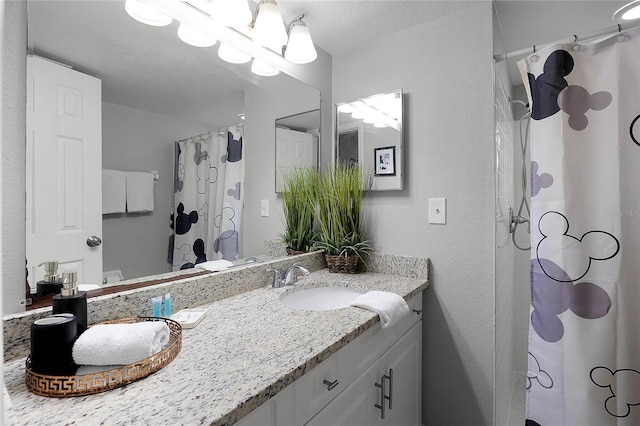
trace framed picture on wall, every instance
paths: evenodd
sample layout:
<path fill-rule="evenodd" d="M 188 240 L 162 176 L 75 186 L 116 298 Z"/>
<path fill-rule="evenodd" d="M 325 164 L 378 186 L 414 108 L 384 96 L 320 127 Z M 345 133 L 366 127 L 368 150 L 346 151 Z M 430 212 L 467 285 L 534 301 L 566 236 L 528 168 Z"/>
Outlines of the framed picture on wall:
<path fill-rule="evenodd" d="M 395 146 L 390 146 L 388 147 L 374 148 L 374 158 L 375 170 L 374 172 L 375 176 L 396 176 L 396 167 Z"/>

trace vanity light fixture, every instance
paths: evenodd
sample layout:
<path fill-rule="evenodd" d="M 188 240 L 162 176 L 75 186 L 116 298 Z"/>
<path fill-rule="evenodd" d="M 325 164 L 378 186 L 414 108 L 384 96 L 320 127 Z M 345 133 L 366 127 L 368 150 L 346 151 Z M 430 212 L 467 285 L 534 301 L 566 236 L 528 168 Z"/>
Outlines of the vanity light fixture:
<path fill-rule="evenodd" d="M 284 55 L 285 59 L 295 64 L 304 64 L 312 62 L 317 58 L 317 53 L 310 35 L 309 29 L 301 19 L 304 18 L 304 14 L 296 18 L 289 24 L 288 29 L 289 38 Z"/>
<path fill-rule="evenodd" d="M 280 73 L 278 70 L 270 66 L 263 61 L 257 59 L 253 59 L 253 64 L 252 62 L 251 70 L 254 74 L 262 76 L 274 76 Z"/>
<path fill-rule="evenodd" d="M 219 19 L 226 27 L 242 27 L 250 25 L 253 20 L 253 15 L 249 6 L 247 0 L 212 0 L 207 11 L 211 17 L 219 17 Z"/>
<path fill-rule="evenodd" d="M 283 47 L 287 42 L 287 34 L 281 14 L 275 0 L 264 0 L 257 5 L 257 13 L 253 29 L 252 38 L 254 42 L 264 47 L 269 48 L 277 53 L 281 53 Z"/>
<path fill-rule="evenodd" d="M 635 20 L 640 18 L 640 0 L 636 0 L 627 4 L 616 11 L 613 16 L 613 19 L 617 21 L 626 21 Z"/>
<path fill-rule="evenodd" d="M 180 23 L 177 34 L 180 39 L 184 42 L 193 46 L 200 47 L 209 47 L 215 45 L 217 39 L 194 28 L 189 25 L 184 23 Z"/>
<path fill-rule="evenodd" d="M 142 23 L 153 26 L 165 26 L 170 24 L 173 20 L 172 18 L 164 14 L 143 0 L 126 0 L 125 5 L 125 10 L 130 16 Z"/>
<path fill-rule="evenodd" d="M 242 52 L 227 42 L 221 42 L 221 43 L 218 49 L 218 54 L 219 58 L 229 63 L 236 64 L 243 64 L 248 62 L 251 60 L 251 56 Z"/>
<path fill-rule="evenodd" d="M 227 62 L 235 64 L 242 64 L 254 59 L 251 69 L 256 75 L 267 76 L 276 75 L 291 64 L 303 64 L 311 62 L 318 57 L 308 30 L 302 19 L 303 15 L 293 20 L 289 25 L 288 35 L 279 8 L 274 0 L 263 0 L 258 4 L 255 22 L 250 26 L 253 16 L 246 0 L 126 0 L 125 9 L 133 18 L 148 25 L 160 26 L 169 25 L 174 19 L 180 23 L 178 34 L 180 39 L 189 44 L 200 47 L 212 46 L 219 40 L 218 56 Z"/>

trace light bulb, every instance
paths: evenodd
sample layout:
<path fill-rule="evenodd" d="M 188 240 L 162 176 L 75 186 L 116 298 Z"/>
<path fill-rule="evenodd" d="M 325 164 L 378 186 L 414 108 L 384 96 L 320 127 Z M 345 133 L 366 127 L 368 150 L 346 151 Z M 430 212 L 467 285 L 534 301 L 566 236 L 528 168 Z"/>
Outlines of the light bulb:
<path fill-rule="evenodd" d="M 168 25 L 172 22 L 172 18 L 160 12 L 145 2 L 138 0 L 126 0 L 125 7 L 126 12 L 133 18 L 142 23 L 153 26 L 164 26 Z"/>
<path fill-rule="evenodd" d="M 290 62 L 296 64 L 304 64 L 312 62 L 318 57 L 308 29 L 302 21 L 296 21 L 299 23 L 293 23 L 290 32 L 289 37 L 284 56 Z"/>
<path fill-rule="evenodd" d="M 281 14 L 278 7 L 275 3 L 267 2 L 262 2 L 259 6 L 257 15 L 252 34 L 253 41 L 262 46 L 271 48 L 272 50 L 276 51 L 287 43 L 287 34 Z"/>
<path fill-rule="evenodd" d="M 218 41 L 214 38 L 184 23 L 181 23 L 178 29 L 178 37 L 184 42 L 191 45 L 198 47 L 209 47 L 214 45 Z"/>
<path fill-rule="evenodd" d="M 254 58 L 251 68 L 251 70 L 254 74 L 262 76 L 274 76 L 280 73 L 279 71 L 267 64 L 263 61 Z"/>
<path fill-rule="evenodd" d="M 251 56 L 245 53 L 244 53 L 232 46 L 227 43 L 221 42 L 220 46 L 218 49 L 218 56 L 225 61 L 230 63 L 237 64 L 243 64 L 248 62 L 251 60 Z"/>

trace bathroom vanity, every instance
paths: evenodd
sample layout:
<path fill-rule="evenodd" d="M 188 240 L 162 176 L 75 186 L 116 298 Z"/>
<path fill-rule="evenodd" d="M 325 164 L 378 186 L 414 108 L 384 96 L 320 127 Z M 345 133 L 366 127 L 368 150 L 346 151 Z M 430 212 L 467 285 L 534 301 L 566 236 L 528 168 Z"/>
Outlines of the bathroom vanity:
<path fill-rule="evenodd" d="M 11 399 L 10 416 L 17 424 L 39 425 L 90 421 L 95 424 L 204 424 L 208 425 L 361 424 L 420 424 L 422 292 L 428 285 L 426 259 L 422 259 L 422 276 L 409 278 L 390 273 L 369 272 L 355 275 L 330 274 L 327 270 L 316 270 L 295 284 L 295 288 L 322 285 L 348 286 L 359 291 L 379 290 L 395 292 L 407 300 L 412 310 L 411 315 L 392 327 L 382 330 L 377 313 L 354 307 L 325 311 L 298 310 L 285 306 L 280 299 L 293 288 L 274 289 L 260 281 L 260 287 L 203 304 L 208 314 L 196 328 L 183 330 L 181 352 L 168 366 L 140 381 L 105 393 L 80 397 L 57 399 L 38 396 L 29 392 L 24 383 L 24 357 L 5 362 L 5 383 Z M 268 278 L 263 264 L 246 267 L 254 273 Z M 172 298 L 181 300 L 180 288 L 173 283 Z M 234 272 L 229 272 L 224 282 L 237 280 Z M 162 294 L 168 284 L 162 284 L 157 291 Z M 187 295 L 189 282 L 181 283 Z M 386 269 L 392 272 L 398 269 L 387 264 Z M 215 292 L 215 283 L 210 283 L 210 291 Z M 189 307 L 197 307 L 197 297 Z M 186 307 L 183 300 L 177 308 Z M 130 315 L 140 315 L 134 310 Z"/>

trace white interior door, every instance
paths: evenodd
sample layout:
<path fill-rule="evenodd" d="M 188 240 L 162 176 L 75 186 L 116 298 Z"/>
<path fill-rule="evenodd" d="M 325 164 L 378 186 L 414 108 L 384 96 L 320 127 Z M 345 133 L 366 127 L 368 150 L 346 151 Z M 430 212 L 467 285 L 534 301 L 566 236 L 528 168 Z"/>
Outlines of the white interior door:
<path fill-rule="evenodd" d="M 280 128 L 276 128 L 276 192 L 281 192 L 282 188 L 282 178 L 285 172 L 290 169 L 310 166 L 315 167 L 317 162 L 315 153 L 316 153 L 314 140 L 314 136 L 309 133 Z"/>
<path fill-rule="evenodd" d="M 90 247 L 86 239 L 92 236 L 102 237 L 101 157 L 102 130 L 101 125 L 101 80 L 37 57 L 27 57 L 27 86 L 26 233 L 26 250 L 29 284 L 34 290 L 36 282 L 42 279 L 45 270 L 37 265 L 44 261 L 59 261 L 60 267 L 59 272 L 76 270 L 78 274 L 78 283 L 102 283 L 102 245 Z"/>

